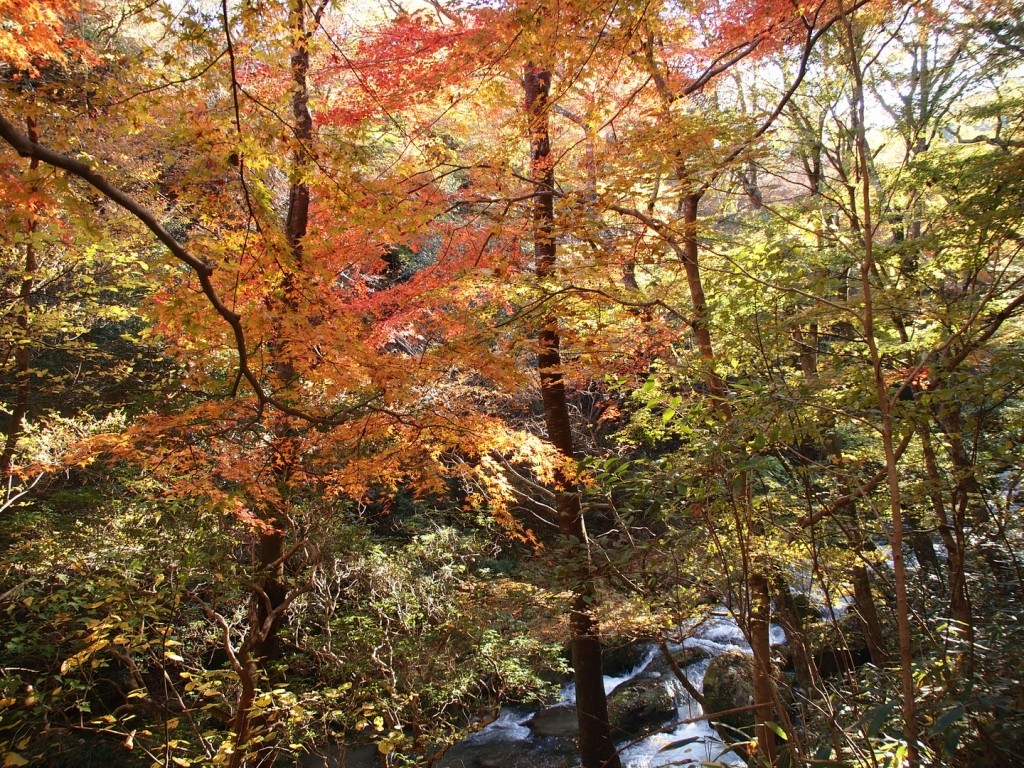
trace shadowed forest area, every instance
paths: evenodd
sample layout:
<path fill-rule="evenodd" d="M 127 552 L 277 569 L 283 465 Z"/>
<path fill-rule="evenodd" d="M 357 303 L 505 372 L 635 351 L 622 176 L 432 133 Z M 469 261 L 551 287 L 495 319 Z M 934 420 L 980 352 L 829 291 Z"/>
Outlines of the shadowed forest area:
<path fill-rule="evenodd" d="M 674 765 L 887 768 L 1010 766 L 1024 761 L 1024 355 L 1024 6 L 1013 0 L 0 0 L 0 756 L 4 767 L 649 768 Z"/>

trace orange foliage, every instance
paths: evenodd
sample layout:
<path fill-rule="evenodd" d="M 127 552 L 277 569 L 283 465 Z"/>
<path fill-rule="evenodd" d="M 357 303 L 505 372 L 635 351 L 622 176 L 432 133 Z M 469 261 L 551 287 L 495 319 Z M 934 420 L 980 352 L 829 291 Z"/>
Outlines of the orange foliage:
<path fill-rule="evenodd" d="M 168 160 L 154 172 L 172 215 L 189 226 L 188 247 L 216 268 L 211 279 L 218 295 L 242 318 L 251 365 L 274 396 L 321 421 L 314 427 L 261 408 L 240 386 L 234 399 L 202 402 L 183 413 L 139 420 L 126 444 L 107 446 L 114 457 L 143 463 L 178 493 L 209 498 L 252 527 L 275 524 L 289 487 L 362 499 L 374 488 L 414 487 L 421 495 L 443 491 L 445 479 L 459 477 L 475 488 L 469 503 L 488 507 L 511 529 L 514 493 L 503 479 L 502 461 L 529 466 L 546 482 L 556 478 L 550 448 L 499 418 L 491 388 L 514 393 L 536 375 L 519 360 L 529 352 L 535 323 L 557 301 L 571 319 L 561 331 L 570 382 L 622 372 L 637 376 L 678 334 L 684 320 L 658 306 L 638 306 L 621 284 L 627 264 L 663 259 L 664 245 L 645 228 L 613 217 L 604 202 L 630 203 L 649 168 L 715 142 L 713 127 L 667 122 L 638 50 L 644 24 L 658 28 L 661 61 L 675 93 L 728 51 L 760 40 L 760 53 L 799 38 L 812 11 L 785 0 L 717 0 L 692 11 L 655 3 L 640 20 L 614 2 L 560 3 L 547 19 L 529 2 L 467 12 L 460 20 L 410 13 L 357 36 L 321 28 L 309 37 L 312 138 L 297 139 L 292 124 L 291 35 L 262 41 L 262 26 L 235 34 L 230 82 L 226 61 L 181 80 L 180 101 L 158 93 L 153 104 L 167 122 Z M 518 278 L 529 269 L 528 212 L 534 188 L 524 179 L 525 135 L 518 81 L 523 63 L 538 52 L 557 59 L 558 141 L 559 223 L 563 254 L 562 293 Z M 182 271 L 170 270 L 149 311 L 168 348 L 180 355 L 186 387 L 225 391 L 237 358 L 232 328 L 212 321 L 206 299 Z M 63 63 L 82 46 L 65 27 L 79 7 L 74 0 L 1 0 L 0 48 L 5 66 L 33 74 L 46 62 Z M 285 242 L 281 222 L 289 192 L 301 183 L 310 193 L 309 229 L 298 257 Z M 403 275 L 386 259 L 399 250 L 420 261 Z M 617 241 L 599 242 L 614 225 Z M 617 418 L 612 405 L 602 419 Z"/>
<path fill-rule="evenodd" d="M 66 64 L 72 56 L 80 54 L 86 50 L 84 42 L 75 34 L 68 30 L 69 22 L 85 9 L 78 0 L 0 0 L 0 50 L 0 67 L 6 66 L 14 70 L 14 77 L 19 78 L 23 72 L 32 78 L 38 76 L 41 67 L 48 63 Z"/>

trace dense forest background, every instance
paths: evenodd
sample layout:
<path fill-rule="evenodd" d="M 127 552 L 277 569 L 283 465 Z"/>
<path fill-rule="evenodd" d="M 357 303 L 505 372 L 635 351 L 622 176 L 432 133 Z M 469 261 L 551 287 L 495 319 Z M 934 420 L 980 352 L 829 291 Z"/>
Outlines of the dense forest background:
<path fill-rule="evenodd" d="M 1024 8 L 1015 0 L 543 0 L 0 0 L 0 751 L 4 766 L 308 766 L 367 744 L 379 765 L 442 765 L 447 749 L 495 718 L 503 704 L 542 706 L 572 674 L 578 725 L 567 765 L 620 768 L 622 747 L 658 726 L 609 705 L 601 675 L 616 657 L 652 643 L 685 687 L 677 647 L 710 616 L 731 614 L 750 649 L 738 659 L 740 699 L 690 692 L 749 766 L 1009 766 L 1024 754 L 1024 580 L 1020 510 L 1024 439 L 1024 78 Z"/>

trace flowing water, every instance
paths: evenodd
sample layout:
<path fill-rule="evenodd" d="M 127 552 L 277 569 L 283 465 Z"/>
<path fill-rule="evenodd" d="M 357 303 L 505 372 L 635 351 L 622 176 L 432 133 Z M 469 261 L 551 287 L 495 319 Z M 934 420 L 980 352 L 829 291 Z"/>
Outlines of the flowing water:
<path fill-rule="evenodd" d="M 503 709 L 496 720 L 453 747 L 439 765 L 443 768 L 488 768 L 500 766 L 568 766 L 579 765 L 573 756 L 572 738 L 540 735 L 529 725 L 536 713 L 510 707 Z M 742 766 L 743 762 L 737 755 L 728 751 L 715 730 L 704 720 L 693 720 L 702 714 L 701 706 L 666 678 L 675 695 L 676 717 L 660 732 L 632 743 L 618 744 L 624 768 L 652 768 L 713 762 Z M 686 666 L 685 672 L 691 683 L 699 690 L 711 658 L 726 651 L 750 652 L 750 648 L 737 624 L 727 611 L 721 610 L 698 624 L 685 628 L 687 636 L 680 644 L 670 646 L 670 650 L 695 647 L 708 657 Z M 660 652 L 656 646 L 651 646 L 640 663 L 626 675 L 605 677 L 605 689 L 609 694 L 624 683 L 644 673 Z M 569 683 L 562 689 L 559 701 L 553 709 L 564 715 L 570 726 L 574 718 L 575 686 Z M 772 643 L 785 642 L 781 628 L 772 626 Z"/>

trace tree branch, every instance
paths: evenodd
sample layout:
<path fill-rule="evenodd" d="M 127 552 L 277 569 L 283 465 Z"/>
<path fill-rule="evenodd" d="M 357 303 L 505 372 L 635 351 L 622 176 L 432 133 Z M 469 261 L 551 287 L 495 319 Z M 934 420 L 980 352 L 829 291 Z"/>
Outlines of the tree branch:
<path fill-rule="evenodd" d="M 248 382 L 258 401 L 261 410 L 268 405 L 282 413 L 307 422 L 328 426 L 342 423 L 380 397 L 380 393 L 374 393 L 352 405 L 340 409 L 328 416 L 319 416 L 285 404 L 267 392 L 250 366 L 245 334 L 240 315 L 229 308 L 217 292 L 212 282 L 215 267 L 192 253 L 163 227 L 151 211 L 88 164 L 38 143 L 19 131 L 4 116 L 0 114 L 0 136 L 22 157 L 33 158 L 53 167 L 61 169 L 86 182 L 137 219 L 180 261 L 187 265 L 196 275 L 203 293 L 214 310 L 231 328 L 237 354 L 240 375 Z"/>

